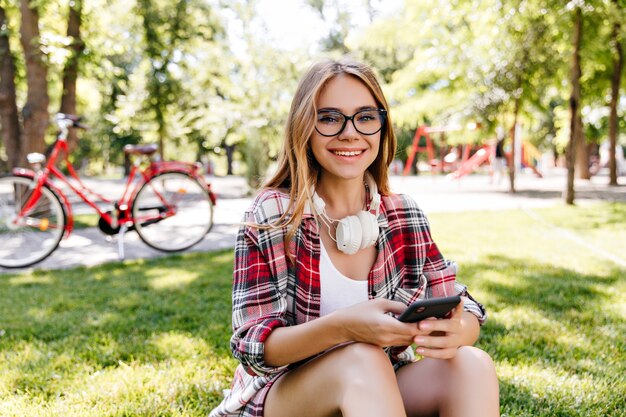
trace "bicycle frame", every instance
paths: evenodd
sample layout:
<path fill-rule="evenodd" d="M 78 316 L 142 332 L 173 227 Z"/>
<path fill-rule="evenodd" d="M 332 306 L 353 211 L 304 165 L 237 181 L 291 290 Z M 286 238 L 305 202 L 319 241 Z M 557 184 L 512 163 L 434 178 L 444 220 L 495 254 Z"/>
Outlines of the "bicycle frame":
<path fill-rule="evenodd" d="M 64 230 L 64 237 L 68 237 L 73 229 L 73 220 L 72 207 L 66 195 L 53 183 L 47 179 L 43 182 L 61 199 L 61 202 L 65 209 L 66 215 Z M 34 188 L 35 189 L 29 200 L 17 217 L 23 217 L 35 205 L 39 198 L 41 186 L 37 184 Z M 36 172 L 30 169 L 20 168 L 14 168 L 12 174 L 16 176 L 35 180 L 39 183 L 39 179 L 36 180 L 37 174 Z"/>
<path fill-rule="evenodd" d="M 55 185 L 51 178 L 56 178 L 65 184 L 88 205 L 94 209 L 102 219 L 115 230 L 121 225 L 131 226 L 138 220 L 132 217 L 131 208 L 136 194 L 143 184 L 153 177 L 165 172 L 182 172 L 198 180 L 207 191 L 214 205 L 216 198 L 209 186 L 198 172 L 199 167 L 195 164 L 172 161 L 164 162 L 152 162 L 143 172 L 138 163 L 133 164 L 121 198 L 115 202 L 95 192 L 85 185 L 80 179 L 69 159 L 69 150 L 66 139 L 66 127 L 59 135 L 44 169 L 36 172 L 32 170 L 21 168 L 14 169 L 13 174 L 22 177 L 32 178 L 36 183 L 33 192 L 21 210 L 18 217 L 23 217 L 35 206 L 41 194 L 40 189 L 45 185 L 51 188 L 60 198 L 65 208 L 67 217 L 64 233 L 64 238 L 68 237 L 73 229 L 73 219 L 71 203 L 63 191 Z M 175 210 L 160 196 L 166 210 L 164 214 L 154 218 L 141 218 L 142 222 L 155 220 L 175 214 Z M 61 154 L 69 175 L 78 185 L 74 185 L 55 165 Z M 96 201 L 112 205 L 115 209 L 109 212 L 102 210 L 96 203 Z"/>
<path fill-rule="evenodd" d="M 23 216 L 31 210 L 37 202 L 40 194 L 40 190 L 42 186 L 46 185 L 53 189 L 56 194 L 60 197 L 67 212 L 67 223 L 65 227 L 65 233 L 64 237 L 67 238 L 73 229 L 73 223 L 72 206 L 65 194 L 51 179 L 56 178 L 65 184 L 87 204 L 91 207 L 109 224 L 114 224 L 114 219 L 110 214 L 102 210 L 98 206 L 90 196 L 94 196 L 99 201 L 109 204 L 114 204 L 114 202 L 88 188 L 80 179 L 68 157 L 69 153 L 67 142 L 62 138 L 58 138 L 54 146 L 48 162 L 43 170 L 35 172 L 35 171 L 18 168 L 13 171 L 15 175 L 32 178 L 36 183 L 35 188 L 33 193 L 20 212 L 19 217 Z M 74 184 L 56 167 L 56 163 L 62 153 L 64 162 L 70 177 L 77 182 L 78 186 Z M 118 204 L 122 205 L 122 199 Z"/>

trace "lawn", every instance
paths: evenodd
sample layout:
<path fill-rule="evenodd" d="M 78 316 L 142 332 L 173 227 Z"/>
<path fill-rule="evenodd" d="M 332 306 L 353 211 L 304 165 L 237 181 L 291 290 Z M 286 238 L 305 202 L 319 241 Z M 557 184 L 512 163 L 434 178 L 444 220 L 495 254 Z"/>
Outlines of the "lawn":
<path fill-rule="evenodd" d="M 155 260 L 114 263 L 98 267 L 0 276 L 0 416 L 204 416 L 220 400 L 221 390 L 227 386 L 236 363 L 229 354 L 231 251 L 204 254 L 188 254 Z M 486 305 L 490 314 L 478 344 L 495 358 L 501 383 L 502 415 L 510 416 L 626 416 L 626 334 L 625 269 L 607 258 L 611 256 L 626 258 L 626 204 L 603 204 L 599 206 L 452 214 L 430 215 L 433 234 L 444 254 L 460 263 L 459 280 L 469 285 L 473 295 Z"/>
<path fill-rule="evenodd" d="M 97 227 L 98 225 L 99 215 L 92 213 L 87 214 L 78 214 L 73 216 L 73 226 L 75 229 L 79 229 L 91 227 Z"/>

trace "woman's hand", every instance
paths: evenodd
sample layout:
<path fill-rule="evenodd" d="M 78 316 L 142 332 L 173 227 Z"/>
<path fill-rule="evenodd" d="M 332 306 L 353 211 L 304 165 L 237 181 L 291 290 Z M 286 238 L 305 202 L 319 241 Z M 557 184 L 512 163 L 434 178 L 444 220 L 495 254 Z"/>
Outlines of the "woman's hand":
<path fill-rule="evenodd" d="M 350 341 L 369 343 L 381 347 L 411 345 L 416 336 L 422 334 L 429 334 L 420 331 L 416 323 L 404 323 L 385 313 L 401 314 L 407 307 L 403 303 L 386 299 L 377 299 L 360 303 L 350 307 L 332 313 L 335 317 L 345 338 Z"/>
<path fill-rule="evenodd" d="M 478 320 L 470 313 L 463 312 L 463 298 L 462 301 L 453 309 L 449 318 L 441 319 L 427 319 L 418 323 L 420 334 L 416 336 L 413 340 L 417 346 L 416 352 L 425 357 L 441 359 L 450 359 L 455 356 L 459 347 L 473 344 L 478 335 Z"/>

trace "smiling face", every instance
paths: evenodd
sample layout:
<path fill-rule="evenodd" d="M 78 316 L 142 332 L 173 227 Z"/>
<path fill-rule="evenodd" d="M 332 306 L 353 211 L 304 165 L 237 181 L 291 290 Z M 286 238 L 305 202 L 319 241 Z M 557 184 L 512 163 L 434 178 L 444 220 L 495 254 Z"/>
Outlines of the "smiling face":
<path fill-rule="evenodd" d="M 379 151 L 381 135 L 381 131 L 371 135 L 365 135 L 358 132 L 351 121 L 347 121 L 344 130 L 337 135 L 328 137 L 321 134 L 316 130 L 312 134 L 310 144 L 313 155 L 321 167 L 323 178 L 334 181 L 356 179 L 362 180 L 364 172 L 375 160 Z M 330 79 L 321 91 L 317 101 L 317 107 L 318 113 L 328 110 L 335 111 L 351 116 L 364 109 L 375 109 L 379 107 L 374 97 L 365 84 L 355 77 L 343 74 Z"/>

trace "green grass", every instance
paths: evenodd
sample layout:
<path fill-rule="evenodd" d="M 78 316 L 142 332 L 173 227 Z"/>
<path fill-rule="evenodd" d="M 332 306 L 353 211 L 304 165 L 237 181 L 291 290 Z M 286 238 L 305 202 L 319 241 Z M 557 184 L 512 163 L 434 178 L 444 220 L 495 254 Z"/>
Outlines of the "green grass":
<path fill-rule="evenodd" d="M 230 332 L 230 277 L 232 269 L 232 255 L 230 251 L 210 254 L 192 254 L 143 262 L 116 263 L 95 268 L 0 276 L 0 334 L 0 416 L 160 416 L 205 415 L 217 402 L 223 386 L 235 364 L 228 351 L 228 336 Z"/>
<path fill-rule="evenodd" d="M 228 350 L 230 331 L 230 284 L 232 268 L 232 251 L 205 254 L 190 254 L 154 260 L 117 263 L 96 267 L 0 276 L 0 416 L 204 416 L 220 400 L 221 390 L 228 386 L 235 363 Z M 501 383 L 502 414 L 508 416 L 626 416 L 626 314 L 624 270 L 584 245 L 591 245 L 615 256 L 625 257 L 626 204 L 605 204 L 591 207 L 540 209 L 529 213 L 514 211 L 430 215 L 434 237 L 444 254 L 460 263 L 459 280 L 469 285 L 473 295 L 486 305 L 490 314 L 478 344 L 494 357 Z"/>
<path fill-rule="evenodd" d="M 95 213 L 90 213 L 88 214 L 81 214 L 73 216 L 73 226 L 75 229 L 79 229 L 91 227 L 98 227 L 99 215 Z"/>

